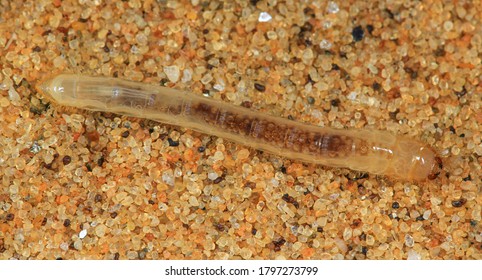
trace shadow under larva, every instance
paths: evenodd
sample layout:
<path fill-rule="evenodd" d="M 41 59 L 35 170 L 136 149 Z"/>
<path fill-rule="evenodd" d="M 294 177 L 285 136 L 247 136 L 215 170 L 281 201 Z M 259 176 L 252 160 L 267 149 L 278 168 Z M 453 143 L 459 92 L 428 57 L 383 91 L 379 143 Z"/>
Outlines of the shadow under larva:
<path fill-rule="evenodd" d="M 190 93 L 159 86 L 127 81 L 121 79 L 100 77 L 91 77 L 69 74 L 61 74 L 40 84 L 37 89 L 61 105 L 96 111 L 103 111 L 153 120 L 168 124 L 180 126 L 227 139 L 251 147 L 291 159 L 334 167 L 344 167 L 359 171 L 363 171 L 403 180 L 420 181 L 436 178 L 442 166 L 441 160 L 430 147 L 418 141 L 401 136 L 397 136 L 385 131 L 369 130 L 340 130 L 310 125 L 259 113 L 248 109 L 203 97 Z"/>

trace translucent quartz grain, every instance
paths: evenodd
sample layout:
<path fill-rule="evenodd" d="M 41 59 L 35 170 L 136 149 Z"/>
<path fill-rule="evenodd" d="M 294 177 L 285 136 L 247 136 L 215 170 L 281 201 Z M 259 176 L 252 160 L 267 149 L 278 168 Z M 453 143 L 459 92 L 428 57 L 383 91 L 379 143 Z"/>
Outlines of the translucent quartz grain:
<path fill-rule="evenodd" d="M 172 66 L 164 66 L 164 71 L 168 78 L 171 82 L 177 82 L 180 76 L 180 71 L 178 67 L 174 65 Z"/>

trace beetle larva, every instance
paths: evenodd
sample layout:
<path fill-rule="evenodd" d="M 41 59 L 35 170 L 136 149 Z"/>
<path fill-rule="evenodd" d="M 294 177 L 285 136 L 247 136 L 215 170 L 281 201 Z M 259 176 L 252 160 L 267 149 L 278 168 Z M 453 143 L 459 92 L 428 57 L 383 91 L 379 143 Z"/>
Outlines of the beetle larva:
<path fill-rule="evenodd" d="M 104 111 L 136 117 L 150 119 L 164 123 L 185 127 L 203 133 L 210 134 L 291 159 L 334 167 L 345 167 L 355 170 L 388 176 L 396 179 L 419 181 L 436 178 L 441 166 L 441 161 L 431 148 L 417 141 L 400 136 L 396 136 L 384 131 L 368 130 L 340 130 L 310 125 L 263 114 L 241 107 L 169 88 L 112 78 L 79 76 L 79 75 L 62 74 L 40 84 L 39 90 L 62 105 L 97 111 Z"/>

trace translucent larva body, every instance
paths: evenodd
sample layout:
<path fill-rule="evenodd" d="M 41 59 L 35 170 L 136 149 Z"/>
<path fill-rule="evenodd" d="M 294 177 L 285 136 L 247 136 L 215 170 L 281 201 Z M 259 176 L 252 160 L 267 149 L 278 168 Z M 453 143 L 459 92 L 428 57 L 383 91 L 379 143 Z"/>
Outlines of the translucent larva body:
<path fill-rule="evenodd" d="M 440 167 L 440 160 L 431 148 L 417 141 L 382 131 L 368 130 L 340 130 L 314 126 L 260 113 L 241 107 L 169 88 L 112 78 L 90 77 L 66 74 L 62 74 L 42 83 L 38 89 L 60 104 L 95 111 L 103 111 L 153 120 L 168 124 L 185 127 L 199 132 L 213 135 L 237 142 L 250 147 L 292 159 L 335 167 L 346 167 L 354 170 L 389 176 L 393 178 L 412 181 L 419 181 L 435 178 Z"/>

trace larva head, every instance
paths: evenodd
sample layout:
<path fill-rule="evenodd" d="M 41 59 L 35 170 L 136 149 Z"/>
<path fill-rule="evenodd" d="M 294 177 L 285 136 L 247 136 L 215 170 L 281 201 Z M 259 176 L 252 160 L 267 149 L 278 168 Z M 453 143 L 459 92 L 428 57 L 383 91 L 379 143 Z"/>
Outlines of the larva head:
<path fill-rule="evenodd" d="M 410 171 L 409 178 L 412 178 L 417 181 L 422 181 L 427 179 L 432 180 L 436 178 L 439 174 L 441 170 L 442 166 L 441 160 L 431 148 L 424 146 L 419 148 L 418 153 L 415 153 L 412 160 L 412 166 Z"/>
<path fill-rule="evenodd" d="M 392 177 L 413 181 L 419 181 L 432 180 L 436 178 L 440 172 L 442 165 L 441 160 L 431 148 L 424 145 L 417 141 L 410 139 L 401 137 L 395 146 L 393 152 L 393 157 L 390 165 L 387 169 L 387 173 L 386 174 Z"/>

